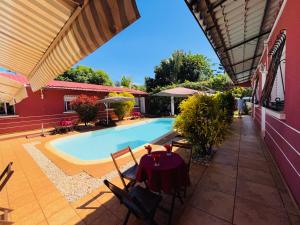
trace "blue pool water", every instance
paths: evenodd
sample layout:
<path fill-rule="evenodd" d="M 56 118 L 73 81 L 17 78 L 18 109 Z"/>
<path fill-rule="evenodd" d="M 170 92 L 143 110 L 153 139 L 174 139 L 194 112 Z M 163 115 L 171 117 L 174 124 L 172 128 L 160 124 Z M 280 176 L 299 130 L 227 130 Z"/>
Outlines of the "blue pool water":
<path fill-rule="evenodd" d="M 78 159 L 83 160 L 95 160 L 104 159 L 110 157 L 110 153 L 114 152 L 129 146 L 133 149 L 146 143 L 149 143 L 171 131 L 172 131 L 174 119 L 170 118 L 161 118 L 159 119 L 153 119 L 148 121 L 140 122 L 132 125 L 128 125 L 96 131 L 89 132 L 84 134 L 76 135 L 69 137 L 58 139 L 51 142 L 50 143 L 56 150 L 60 151 Z"/>

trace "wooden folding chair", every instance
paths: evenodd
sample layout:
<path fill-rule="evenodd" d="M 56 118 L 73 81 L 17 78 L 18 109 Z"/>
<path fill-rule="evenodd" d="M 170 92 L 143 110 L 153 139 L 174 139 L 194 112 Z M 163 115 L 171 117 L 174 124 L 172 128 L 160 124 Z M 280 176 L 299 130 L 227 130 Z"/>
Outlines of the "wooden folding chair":
<path fill-rule="evenodd" d="M 154 193 L 149 190 L 138 185 L 134 187 L 128 192 L 119 188 L 107 180 L 104 180 L 104 183 L 120 201 L 121 203 L 125 205 L 128 210 L 128 212 L 122 225 L 127 225 L 127 223 L 131 214 L 134 214 L 137 218 L 146 222 L 150 225 L 155 225 L 157 224 L 154 220 L 155 213 L 162 199 L 160 195 Z"/>
<path fill-rule="evenodd" d="M 189 174 L 190 168 L 192 156 L 192 145 L 188 143 L 185 143 L 174 141 L 173 140 L 171 146 L 173 151 L 173 147 L 177 147 L 182 149 L 186 151 L 187 151 L 188 155 L 188 157 L 187 161 L 185 161 L 187 168 L 187 177 Z M 187 184 L 186 184 L 184 188 L 184 196 L 186 196 Z"/>
<path fill-rule="evenodd" d="M 14 172 L 12 169 L 12 163 L 11 161 L 3 171 L 0 176 L 0 192 L 1 192 Z M 13 224 L 13 222 L 9 221 L 8 216 L 9 212 L 13 211 L 12 210 L 7 208 L 4 208 L 0 207 L 0 223 L 1 225 L 8 224 Z"/>
<path fill-rule="evenodd" d="M 121 150 L 117 152 L 111 154 L 111 156 L 117 171 L 123 184 L 125 189 L 128 191 L 131 186 L 135 184 L 136 180 L 136 173 L 138 168 L 138 164 L 130 147 L 128 145 L 128 147 Z M 122 173 L 117 163 L 117 158 L 118 158 L 126 154 L 129 153 L 133 159 L 134 163 L 135 164 L 123 172 Z M 129 181 L 128 185 L 127 183 L 126 185 L 125 179 Z"/>

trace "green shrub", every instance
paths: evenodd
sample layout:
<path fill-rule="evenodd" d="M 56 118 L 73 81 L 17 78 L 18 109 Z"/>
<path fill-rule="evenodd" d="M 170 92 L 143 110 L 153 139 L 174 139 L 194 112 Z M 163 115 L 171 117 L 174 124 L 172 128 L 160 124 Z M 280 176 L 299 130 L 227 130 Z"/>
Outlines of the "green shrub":
<path fill-rule="evenodd" d="M 99 108 L 97 101 L 99 99 L 95 96 L 79 95 L 78 97 L 71 102 L 71 104 L 73 108 L 77 113 L 79 115 L 80 121 L 85 123 L 85 125 L 90 122 L 96 119 Z"/>
<path fill-rule="evenodd" d="M 127 101 L 125 102 L 112 103 L 111 105 L 113 109 L 114 107 L 114 111 L 119 120 L 123 120 L 126 115 L 127 115 L 133 110 L 135 103 L 134 101 Z M 118 96 L 134 98 L 135 97 L 131 94 L 127 92 L 123 92 L 121 93 L 109 93 L 109 97 L 114 97 Z"/>
<path fill-rule="evenodd" d="M 221 110 L 225 113 L 225 117 L 228 124 L 229 124 L 232 122 L 234 114 L 235 108 L 235 99 L 231 91 L 226 91 L 223 93 L 218 93 L 214 96 L 217 102 L 217 104 L 220 110 Z"/>
<path fill-rule="evenodd" d="M 194 95 L 181 102 L 180 107 L 181 112 L 176 118 L 174 127 L 193 145 L 194 154 L 200 156 L 204 156 L 210 154 L 213 146 L 219 144 L 223 140 L 227 126 L 225 119 L 225 115 L 223 111 L 219 109 L 216 98 L 212 96 L 202 95 Z"/>

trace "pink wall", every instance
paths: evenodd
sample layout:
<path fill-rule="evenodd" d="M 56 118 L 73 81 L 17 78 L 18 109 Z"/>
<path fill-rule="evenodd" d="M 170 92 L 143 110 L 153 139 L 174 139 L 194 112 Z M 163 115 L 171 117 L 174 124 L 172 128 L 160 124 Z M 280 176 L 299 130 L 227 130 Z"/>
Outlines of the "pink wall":
<path fill-rule="evenodd" d="M 101 99 L 105 97 L 107 93 L 100 92 L 82 91 L 71 90 L 55 89 L 46 89 L 43 91 L 44 99 L 41 99 L 41 91 L 33 92 L 27 87 L 28 97 L 19 103 L 15 105 L 15 109 L 17 117 L 6 117 L 0 118 L 0 134 L 7 133 L 30 130 L 36 129 L 40 129 L 43 122 L 44 127 L 53 127 L 57 125 L 60 120 L 64 119 L 68 119 L 73 120 L 79 118 L 75 113 L 64 113 L 64 95 L 76 95 L 83 94 L 96 96 Z M 100 104 L 100 108 L 98 118 L 105 118 L 106 114 L 105 109 L 103 104 Z M 135 109 L 135 111 L 139 109 Z"/>
<path fill-rule="evenodd" d="M 300 115 L 300 83 L 299 76 L 300 66 L 299 62 L 300 42 L 300 19 L 299 15 L 300 9 L 300 1 L 294 0 L 288 0 L 281 16 L 279 19 L 268 44 L 268 48 L 271 49 L 278 35 L 282 29 L 286 29 L 286 62 L 285 85 L 285 107 L 284 112 L 286 116 L 285 120 L 278 119 L 266 113 L 266 120 L 265 141 L 268 146 L 284 177 L 291 191 L 300 206 Z M 261 126 L 260 122 L 261 112 L 259 109 L 255 116 L 255 122 Z M 261 93 L 262 89 L 261 82 L 261 74 L 259 74 L 260 80 L 259 92 Z M 266 64 L 266 51 L 261 61 Z"/>

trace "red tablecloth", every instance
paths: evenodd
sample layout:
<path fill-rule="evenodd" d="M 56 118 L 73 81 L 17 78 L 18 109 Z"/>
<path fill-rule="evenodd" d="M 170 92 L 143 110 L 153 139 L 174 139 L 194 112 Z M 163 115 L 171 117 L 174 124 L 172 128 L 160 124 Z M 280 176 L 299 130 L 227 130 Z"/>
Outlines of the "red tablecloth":
<path fill-rule="evenodd" d="M 154 162 L 152 157 L 145 155 L 141 158 L 138 170 L 136 176 L 137 182 L 142 182 L 146 181 L 149 188 L 152 190 L 157 192 L 162 191 L 166 193 L 170 193 L 175 190 L 185 185 L 188 181 L 187 169 L 186 165 L 184 161 L 178 154 L 174 153 L 170 156 L 166 156 L 166 151 L 154 152 L 160 154 L 159 166 L 154 166 Z"/>

